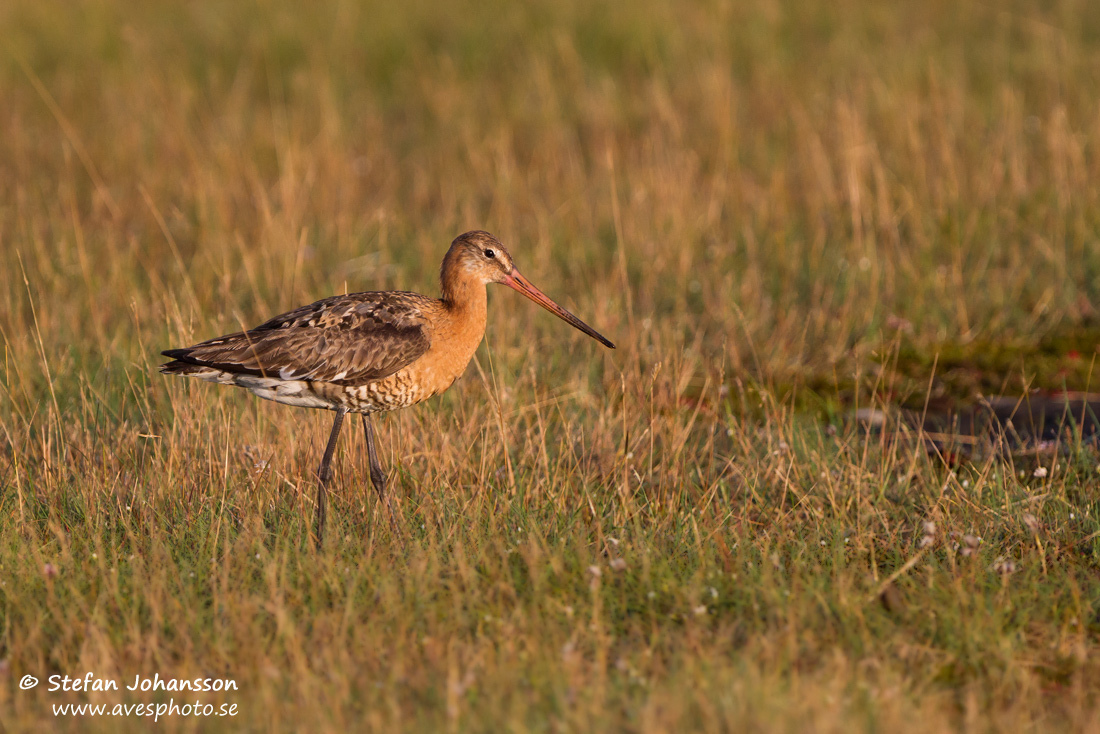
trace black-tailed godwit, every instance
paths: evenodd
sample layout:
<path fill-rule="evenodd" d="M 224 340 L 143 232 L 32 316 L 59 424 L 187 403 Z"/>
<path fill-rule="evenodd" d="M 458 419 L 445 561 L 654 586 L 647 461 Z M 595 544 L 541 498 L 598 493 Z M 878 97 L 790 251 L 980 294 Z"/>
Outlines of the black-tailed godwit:
<path fill-rule="evenodd" d="M 368 292 L 329 297 L 273 318 L 251 330 L 223 336 L 184 348 L 163 351 L 172 361 L 161 365 L 161 372 L 243 387 L 263 398 L 294 406 L 334 410 L 336 416 L 318 472 L 318 487 L 315 514 L 316 543 L 322 543 L 326 517 L 327 488 L 331 478 L 331 462 L 346 412 L 362 413 L 372 483 L 386 507 L 396 536 L 398 532 L 386 488 L 386 478 L 378 459 L 370 417 L 374 413 L 408 407 L 447 390 L 465 370 L 484 334 L 486 322 L 486 284 L 499 283 L 509 286 L 609 348 L 614 344 L 531 285 L 514 266 L 511 256 L 496 238 L 484 231 L 472 231 L 455 238 L 443 260 L 441 270 L 442 298 L 436 299 L 409 292 Z"/>

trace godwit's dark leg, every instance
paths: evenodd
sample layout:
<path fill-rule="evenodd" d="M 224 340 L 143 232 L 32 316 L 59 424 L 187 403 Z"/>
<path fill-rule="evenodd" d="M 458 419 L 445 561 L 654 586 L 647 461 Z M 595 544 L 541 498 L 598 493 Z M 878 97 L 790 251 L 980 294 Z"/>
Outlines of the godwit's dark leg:
<path fill-rule="evenodd" d="M 322 461 L 317 471 L 318 485 L 315 520 L 315 541 L 318 548 L 322 547 L 326 517 L 327 487 L 332 475 L 331 464 L 346 410 L 342 408 L 337 408 L 332 430 L 327 445 Z"/>
<path fill-rule="evenodd" d="M 381 501 L 385 504 L 394 537 L 400 537 L 390 496 L 385 492 L 386 482 L 386 476 L 378 459 L 376 449 L 372 424 L 369 413 L 362 413 L 362 422 L 367 446 L 371 481 L 378 494 Z"/>

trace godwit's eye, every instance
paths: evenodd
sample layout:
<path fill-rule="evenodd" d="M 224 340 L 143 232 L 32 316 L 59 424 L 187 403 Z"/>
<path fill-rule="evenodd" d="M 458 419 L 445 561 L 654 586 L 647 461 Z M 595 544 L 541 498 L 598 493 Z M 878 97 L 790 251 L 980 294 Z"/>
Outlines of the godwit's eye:
<path fill-rule="evenodd" d="M 484 255 L 489 258 L 494 258 L 495 254 L 494 250 L 490 249 L 487 249 L 484 251 Z"/>

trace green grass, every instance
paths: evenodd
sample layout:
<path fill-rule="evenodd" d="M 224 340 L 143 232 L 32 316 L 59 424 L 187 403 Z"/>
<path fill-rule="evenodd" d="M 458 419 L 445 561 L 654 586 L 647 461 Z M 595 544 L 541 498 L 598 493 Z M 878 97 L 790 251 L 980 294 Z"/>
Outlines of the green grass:
<path fill-rule="evenodd" d="M 163 718 L 165 731 L 1082 731 L 1100 730 L 1099 456 L 1071 436 L 1050 455 L 956 463 L 907 436 L 869 435 L 847 418 L 856 407 L 920 406 L 941 383 L 959 399 L 1042 388 L 1093 391 L 1100 282 L 1100 115 L 1100 18 L 1084 0 L 1031 4 L 903 3 L 492 3 L 302 6 L 282 0 L 237 3 L 15 2 L 0 4 L 0 274 L 0 623 L 0 721 L 7 731 L 147 730 L 149 719 L 54 717 L 52 704 L 161 702 L 167 694 L 22 692 L 23 675 L 232 677 L 240 690 L 199 698 L 238 705 L 235 719 Z M 500 235 L 528 277 L 619 345 L 610 353 L 504 289 L 491 289 L 488 335 L 467 375 L 442 397 L 379 421 L 405 541 L 394 541 L 369 485 L 361 430 L 352 424 L 341 442 L 324 551 L 310 546 L 314 470 L 327 434 L 328 417 L 157 374 L 158 351 L 224 333 L 334 292 L 398 288 L 435 294 L 437 265 L 452 237 L 475 227 Z"/>

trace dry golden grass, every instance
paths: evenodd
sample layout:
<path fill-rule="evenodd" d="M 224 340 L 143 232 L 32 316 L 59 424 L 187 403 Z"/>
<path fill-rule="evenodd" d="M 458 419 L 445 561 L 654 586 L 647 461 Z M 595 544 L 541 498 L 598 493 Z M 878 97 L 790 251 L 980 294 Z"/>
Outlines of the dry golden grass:
<path fill-rule="evenodd" d="M 906 442 L 867 435 L 838 416 L 905 391 L 882 366 L 903 349 L 929 356 L 923 386 L 940 344 L 1035 344 L 1057 330 L 1090 328 L 1100 299 L 1100 17 L 1085 0 L 1030 4 L 788 2 L 452 4 L 258 3 L 16 0 L 0 4 L 0 341 L 0 523 L 0 721 L 9 730 L 145 730 L 148 719 L 54 717 L 53 704 L 143 702 L 164 696 L 20 691 L 22 675 L 233 677 L 240 691 L 201 700 L 238 704 L 235 719 L 162 719 L 164 731 L 1039 731 L 1100 729 L 1097 456 L 1072 438 L 1041 475 L 997 458 L 954 467 Z M 334 292 L 396 288 L 435 293 L 436 267 L 452 236 L 478 226 L 501 236 L 533 281 L 620 345 L 612 354 L 502 288 L 491 291 L 489 333 L 466 377 L 441 398 L 380 421 L 408 547 L 395 544 L 370 490 L 359 428 L 344 433 L 325 551 L 309 548 L 313 477 L 329 418 L 156 374 L 159 350 L 223 333 Z M 1090 388 L 1092 351 L 1078 369 L 1056 374 L 1071 391 Z M 1032 380 L 1026 364 L 1003 374 L 1009 393 Z"/>

